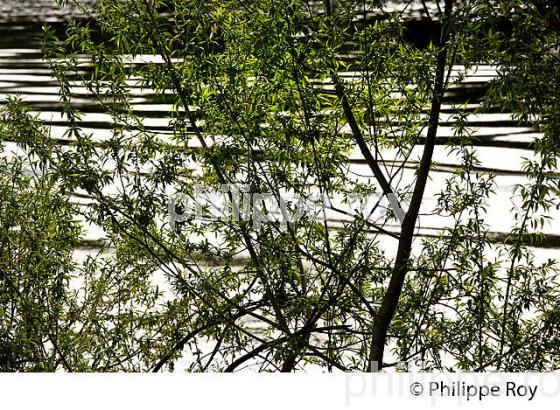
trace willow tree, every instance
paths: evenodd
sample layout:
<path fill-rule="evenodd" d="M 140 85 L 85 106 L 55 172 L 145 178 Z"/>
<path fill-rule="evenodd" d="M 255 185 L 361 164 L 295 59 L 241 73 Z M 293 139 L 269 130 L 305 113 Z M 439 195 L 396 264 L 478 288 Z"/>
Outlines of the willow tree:
<path fill-rule="evenodd" d="M 558 367 L 558 279 L 555 261 L 538 262 L 530 247 L 543 239 L 540 231 L 554 202 L 558 131 L 558 10 L 540 2 L 501 1 L 491 2 L 445 0 L 437 4 L 418 3 L 432 28 L 429 42 L 411 41 L 406 11 L 412 2 L 388 11 L 382 1 L 332 1 L 260 0 L 256 1 L 102 0 L 87 20 L 71 23 L 64 35 L 45 29 L 45 55 L 60 85 L 60 105 L 69 129 L 56 143 L 26 130 L 41 126 L 14 101 L 6 110 L 4 139 L 16 138 L 63 198 L 79 192 L 91 205 L 73 210 L 106 233 L 101 260 L 65 265 L 67 277 L 87 277 L 72 297 L 72 286 L 62 287 L 61 305 L 66 308 L 77 301 L 84 307 L 56 319 L 64 330 L 64 342 L 42 343 L 42 349 L 50 349 L 56 365 L 72 369 L 171 369 L 180 357 L 190 371 L 233 371 L 248 366 L 267 371 L 290 371 L 317 365 L 324 369 L 373 370 L 421 361 L 426 369 L 500 370 L 540 370 Z M 495 188 L 494 176 L 479 166 L 470 105 L 445 106 L 453 135 L 441 138 L 442 103 L 449 88 L 462 82 L 453 67 L 460 64 L 465 70 L 481 64 L 498 64 L 498 75 L 485 92 L 481 109 L 512 111 L 521 124 L 531 123 L 543 133 L 531 143 L 535 153 L 523 169 L 523 181 L 512 196 L 514 221 L 508 236 L 496 238 L 485 219 Z M 433 150 L 442 146 L 459 164 L 436 189 L 440 191 L 435 209 L 428 209 L 424 200 L 433 167 Z M 109 120 L 106 134 L 92 134 L 75 95 L 82 86 Z M 153 101 L 168 107 L 164 126 L 151 125 L 150 113 L 140 109 L 144 93 L 153 93 Z M 428 237 L 417 234 L 422 214 L 440 215 L 446 223 Z M 101 304 L 85 310 L 85 296 L 92 282 Z M 9 303 L 17 295 L 8 290 L 1 300 Z"/>

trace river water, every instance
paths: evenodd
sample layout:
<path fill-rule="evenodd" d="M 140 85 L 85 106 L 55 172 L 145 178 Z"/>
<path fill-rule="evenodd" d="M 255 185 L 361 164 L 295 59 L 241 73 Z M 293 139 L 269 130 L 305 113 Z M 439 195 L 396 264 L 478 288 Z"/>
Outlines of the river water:
<path fill-rule="evenodd" d="M 60 116 L 57 85 L 47 65 L 41 58 L 40 45 L 41 27 L 44 21 L 60 29 L 65 18 L 79 16 L 76 10 L 69 7 L 61 9 L 54 6 L 51 0 L 20 1 L 16 0 L 0 0 L 0 100 L 11 94 L 17 93 L 34 108 L 42 119 L 51 126 L 51 135 L 56 138 L 64 136 L 65 120 Z M 532 128 L 518 126 L 508 113 L 490 112 L 469 116 L 470 124 L 476 127 L 476 135 L 479 140 L 478 155 L 481 161 L 481 170 L 495 172 L 498 188 L 496 194 L 492 199 L 487 220 L 491 222 L 492 231 L 498 236 L 508 231 L 512 222 L 509 216 L 511 192 L 514 184 L 526 182 L 520 171 L 523 158 L 531 157 L 530 141 L 538 136 Z M 429 210 L 434 204 L 435 198 L 444 180 L 456 168 L 457 159 L 450 155 L 444 144 L 452 132 L 451 104 L 465 101 L 468 96 L 473 108 L 472 97 L 482 93 L 486 83 L 495 76 L 494 67 L 480 67 L 468 75 L 460 88 L 453 89 L 447 94 L 441 119 L 442 123 L 438 134 L 439 140 L 434 159 L 436 163 L 433 178 L 429 183 L 423 208 Z M 161 102 L 154 93 L 132 86 L 136 102 L 135 109 L 147 114 L 146 124 L 150 129 L 166 134 L 169 121 L 167 113 L 170 106 Z M 102 138 L 109 134 L 110 117 L 101 113 L 96 105 L 89 103 L 85 90 L 83 96 L 75 100 L 87 114 L 83 116 L 84 130 Z M 555 218 L 543 231 L 549 235 L 542 247 L 556 250 L 560 245 L 560 218 Z M 437 216 L 421 217 L 422 232 L 428 234 L 443 223 Z M 351 158 L 353 172 L 359 175 L 371 175 L 357 151 Z M 414 169 L 410 168 L 405 173 L 403 184 L 412 178 Z M 420 158 L 421 147 L 416 147 L 411 159 Z M 88 239 L 95 240 L 100 231 L 94 230 L 88 234 Z M 395 153 L 385 152 L 384 157 L 390 162 Z M 342 73 L 352 77 L 356 73 Z M 411 161 L 410 165 L 414 168 L 415 162 Z M 397 225 L 391 228 L 397 231 Z M 459 72 L 462 67 L 455 67 Z"/>
<path fill-rule="evenodd" d="M 57 84 L 45 62 L 41 59 L 40 40 L 42 22 L 47 21 L 59 29 L 64 19 L 79 14 L 70 8 L 60 9 L 53 7 L 51 0 L 22 1 L 16 0 L 0 0 L 0 100 L 11 94 L 17 93 L 34 108 L 39 116 L 51 127 L 51 135 L 56 138 L 63 138 L 66 124 L 60 114 Z M 533 154 L 528 144 L 539 135 L 532 128 L 519 126 L 508 113 L 489 112 L 469 115 L 469 122 L 475 128 L 479 140 L 477 151 L 481 163 L 480 170 L 493 172 L 496 176 L 497 190 L 492 197 L 486 220 L 495 236 L 500 239 L 513 226 L 510 214 L 512 190 L 515 185 L 528 182 L 520 171 L 523 158 L 530 158 Z M 472 109 L 478 107 L 471 97 L 482 94 L 487 82 L 496 76 L 495 67 L 484 66 L 466 76 L 461 87 L 451 89 L 445 96 L 437 145 L 434 155 L 435 165 L 422 208 L 427 213 L 434 207 L 437 194 L 450 174 L 457 167 L 458 159 L 451 155 L 445 145 L 446 139 L 452 135 L 451 104 L 465 101 L 469 96 Z M 147 126 L 163 134 L 167 133 L 169 104 L 163 104 L 155 93 L 132 86 L 132 91 L 135 95 L 135 110 L 147 113 Z M 110 118 L 102 113 L 97 106 L 89 101 L 85 91 L 76 99 L 85 113 L 83 117 L 84 129 L 102 139 L 109 134 Z M 543 229 L 548 236 L 536 253 L 537 259 L 560 258 L 560 213 L 555 209 L 551 223 Z M 428 235 L 438 228 L 445 225 L 445 220 L 435 215 L 421 216 L 419 234 Z M 95 227 L 88 227 L 83 249 L 77 252 L 90 253 L 92 245 L 103 236 L 101 230 Z M 372 175 L 357 150 L 350 159 L 352 172 L 358 175 Z M 422 147 L 418 146 L 414 150 L 402 181 L 403 186 L 413 180 L 416 161 L 420 157 Z M 397 157 L 395 152 L 386 151 L 382 153 L 388 162 Z M 387 237 L 385 241 L 388 249 L 395 248 L 394 239 Z M 389 229 L 398 232 L 398 226 L 389 224 Z M 341 73 L 350 77 L 357 73 Z M 6 149 L 13 149 L 13 145 L 8 144 Z M 454 71 L 463 71 L 459 65 Z"/>

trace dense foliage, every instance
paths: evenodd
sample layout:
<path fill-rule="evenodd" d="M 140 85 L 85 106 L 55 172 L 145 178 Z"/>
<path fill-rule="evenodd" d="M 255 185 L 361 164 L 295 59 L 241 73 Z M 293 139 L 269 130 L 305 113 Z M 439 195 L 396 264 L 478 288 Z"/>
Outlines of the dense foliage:
<path fill-rule="evenodd" d="M 189 371 L 253 369 L 271 371 L 311 368 L 364 370 L 423 362 L 425 369 L 499 370 L 541 370 L 557 368 L 560 351 L 559 280 L 556 261 L 535 259 L 531 246 L 539 243 L 549 210 L 557 205 L 557 163 L 559 144 L 559 8 L 542 1 L 440 1 L 436 8 L 421 8 L 434 31 L 428 42 L 409 41 L 406 11 L 406 1 L 397 12 L 387 10 L 382 1 L 220 0 L 101 0 L 88 20 L 70 23 L 64 35 L 45 28 L 45 55 L 60 85 L 60 104 L 69 128 L 62 141 L 56 141 L 16 97 L 7 102 L 0 128 L 1 139 L 18 146 L 19 154 L 4 154 L 0 182 L 0 368 L 4 370 L 171 370 L 179 357 Z M 507 236 L 495 238 L 485 219 L 488 207 L 496 187 L 493 175 L 478 166 L 475 130 L 469 127 L 469 115 L 487 109 L 513 112 L 520 123 L 530 123 L 541 132 L 532 144 L 535 155 L 524 163 L 523 180 L 512 196 L 514 222 Z M 435 210 L 421 205 L 430 176 L 445 91 L 463 79 L 451 68 L 459 63 L 467 69 L 484 63 L 498 66 L 498 74 L 484 94 L 481 108 L 459 105 L 450 108 L 453 130 L 445 149 L 460 165 L 443 181 Z M 77 87 L 84 87 L 111 123 L 110 133 L 100 136 L 84 129 L 80 106 L 74 102 Z M 138 89 L 156 90 L 161 102 L 170 106 L 167 126 L 154 125 L 148 113 L 134 108 L 142 95 Z M 78 253 L 84 246 L 82 221 L 103 229 L 101 251 Z M 438 214 L 446 226 L 427 237 L 418 236 L 419 215 Z M 253 201 L 250 217 L 236 217 L 241 200 L 265 193 L 267 200 Z M 310 208 L 300 213 L 296 200 L 287 203 L 284 215 L 272 212 L 286 195 L 304 202 Z M 226 213 L 215 199 L 203 200 L 209 191 L 220 192 L 230 206 Z M 361 161 L 368 175 L 357 174 L 351 164 Z M 75 194 L 88 201 L 88 207 L 69 201 Z M 198 218 L 181 216 L 196 209 Z"/>

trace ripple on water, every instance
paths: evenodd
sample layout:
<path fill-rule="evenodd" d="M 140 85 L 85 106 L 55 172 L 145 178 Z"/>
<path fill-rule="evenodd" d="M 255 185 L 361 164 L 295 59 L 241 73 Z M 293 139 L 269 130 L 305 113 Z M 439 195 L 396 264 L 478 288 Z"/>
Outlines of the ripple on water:
<path fill-rule="evenodd" d="M 82 12 L 74 6 L 68 4 L 62 7 L 57 6 L 54 0 L 2 0 L 0 3 L 0 23 L 11 22 L 27 22 L 60 21 L 72 17 L 78 17 L 82 16 Z M 94 4 L 96 0 L 82 0 L 84 4 L 88 6 Z"/>

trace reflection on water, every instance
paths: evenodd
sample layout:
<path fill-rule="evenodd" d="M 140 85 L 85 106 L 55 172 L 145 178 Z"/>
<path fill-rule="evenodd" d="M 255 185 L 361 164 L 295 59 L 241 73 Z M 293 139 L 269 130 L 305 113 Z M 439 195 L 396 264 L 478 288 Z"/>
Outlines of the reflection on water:
<path fill-rule="evenodd" d="M 41 58 L 40 46 L 41 20 L 47 20 L 59 30 L 63 29 L 63 19 L 70 16 L 78 16 L 72 8 L 59 9 L 51 6 L 52 0 L 28 1 L 2 0 L 0 4 L 0 100 L 10 94 L 17 93 L 35 109 L 43 121 L 52 126 L 50 135 L 64 145 L 65 121 L 59 109 L 57 84 L 47 65 Z M 508 113 L 489 112 L 482 114 L 470 114 L 469 123 L 477 128 L 478 150 L 481 171 L 495 172 L 498 188 L 492 200 L 487 220 L 492 222 L 491 227 L 497 239 L 503 238 L 499 233 L 509 231 L 512 221 L 509 215 L 511 192 L 513 185 L 525 182 L 520 170 L 522 159 L 532 156 L 528 144 L 538 135 L 532 128 L 519 126 Z M 468 73 L 461 87 L 451 88 L 446 94 L 441 118 L 442 124 L 438 136 L 438 144 L 434 155 L 435 165 L 432 179 L 426 192 L 425 209 L 429 209 L 435 205 L 435 197 L 446 178 L 455 170 L 457 165 L 444 146 L 452 134 L 451 104 L 469 102 L 469 108 L 473 110 L 478 107 L 475 99 L 483 95 L 487 82 L 496 76 L 495 68 L 487 66 Z M 155 132 L 163 138 L 170 136 L 168 112 L 171 106 L 165 97 L 141 88 L 131 80 L 130 85 L 135 110 L 144 118 L 145 128 Z M 77 87 L 74 91 L 76 95 L 75 103 L 86 113 L 81 120 L 84 131 L 93 135 L 95 139 L 102 140 L 109 137 L 111 119 L 89 98 L 85 89 Z M 553 223 L 544 230 L 549 236 L 542 248 L 560 248 L 560 236 L 554 235 L 560 231 L 560 215 L 553 215 Z M 370 175 L 369 169 L 357 150 L 351 157 L 351 171 L 358 175 Z M 426 216 L 421 219 L 422 233 L 429 235 L 435 227 L 441 226 L 442 220 L 436 216 Z M 412 180 L 417 162 L 411 161 L 407 165 L 402 183 L 406 184 Z M 539 253 L 544 257 L 559 256 L 556 249 L 542 249 Z M 413 150 L 412 159 L 420 157 L 421 146 Z M 87 235 L 93 240 L 99 235 L 99 231 L 93 230 Z M 389 159 L 396 156 L 388 150 L 383 156 Z M 359 73 L 346 72 L 342 76 L 352 77 Z M 341 215 L 332 215 L 333 221 L 340 221 Z M 325 89 L 333 88 L 331 84 L 322 84 Z M 457 66 L 454 71 L 463 71 L 463 67 Z M 390 165 L 401 165 L 393 161 L 388 161 Z M 152 55 L 143 58 L 155 60 Z"/>
<path fill-rule="evenodd" d="M 0 22 L 55 22 L 59 22 L 69 17 L 79 17 L 82 13 L 75 7 L 70 4 L 61 7 L 55 6 L 55 0 L 0 0 Z M 81 0 L 87 6 L 95 3 L 95 0 Z"/>

